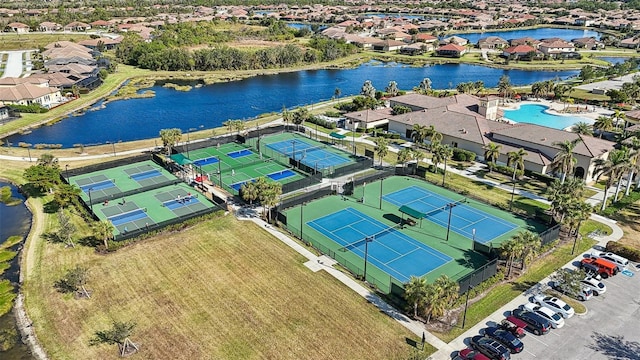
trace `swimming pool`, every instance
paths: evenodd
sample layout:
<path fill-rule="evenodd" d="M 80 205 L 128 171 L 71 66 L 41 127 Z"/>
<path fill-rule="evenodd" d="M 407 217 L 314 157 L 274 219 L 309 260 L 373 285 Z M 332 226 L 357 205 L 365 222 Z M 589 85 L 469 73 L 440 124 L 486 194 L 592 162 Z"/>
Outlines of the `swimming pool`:
<path fill-rule="evenodd" d="M 571 126 L 576 123 L 581 122 L 586 122 L 593 125 L 594 120 L 587 118 L 576 116 L 563 116 L 550 114 L 544 111 L 548 110 L 548 106 L 535 104 L 523 104 L 516 110 L 509 110 L 505 109 L 504 113 L 504 117 L 510 120 L 520 123 L 530 123 L 557 129 L 564 129 Z"/>

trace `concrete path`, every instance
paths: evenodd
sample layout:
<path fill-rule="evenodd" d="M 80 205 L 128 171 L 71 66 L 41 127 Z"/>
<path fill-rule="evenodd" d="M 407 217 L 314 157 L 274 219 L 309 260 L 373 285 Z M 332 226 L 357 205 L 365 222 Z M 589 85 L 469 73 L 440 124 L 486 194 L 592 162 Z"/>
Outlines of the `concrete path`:
<path fill-rule="evenodd" d="M 20 77 L 23 72 L 23 53 L 32 51 L 30 50 L 20 50 L 18 51 L 6 51 L 0 52 L 0 54 L 8 54 L 7 60 L 5 64 L 4 72 L 0 78 L 13 77 Z"/>

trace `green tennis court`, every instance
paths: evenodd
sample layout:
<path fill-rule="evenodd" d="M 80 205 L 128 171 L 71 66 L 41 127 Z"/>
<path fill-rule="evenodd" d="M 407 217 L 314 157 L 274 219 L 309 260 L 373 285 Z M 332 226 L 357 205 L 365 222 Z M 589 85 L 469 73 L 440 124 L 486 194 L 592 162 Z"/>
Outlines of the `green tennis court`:
<path fill-rule="evenodd" d="M 92 203 L 95 204 L 103 201 L 116 199 L 125 193 L 146 191 L 145 189 L 171 184 L 179 180 L 176 177 L 151 160 L 139 162 L 70 177 L 68 180 L 70 185 L 75 185 L 82 190 L 80 195 L 84 202 L 88 204 Z"/>
<path fill-rule="evenodd" d="M 406 215 L 400 213 L 396 204 L 381 200 L 381 188 L 383 197 L 408 188 L 421 189 L 426 193 L 439 195 L 449 199 L 459 199 L 460 195 L 417 179 L 407 177 L 393 176 L 383 180 L 381 187 L 379 180 L 356 188 L 352 196 L 333 195 L 313 201 L 302 207 L 298 206 L 285 211 L 287 228 L 295 234 L 300 234 L 301 228 L 304 240 L 310 242 L 324 253 L 333 257 L 344 266 L 356 274 L 362 275 L 364 266 L 361 246 L 354 247 L 354 251 L 340 251 L 344 246 L 344 240 L 336 241 L 340 224 L 330 227 L 329 231 L 316 226 L 329 216 L 351 208 L 361 214 L 361 218 L 373 219 L 379 227 L 393 227 L 399 224 Z M 412 260 L 412 266 L 402 266 L 402 276 L 370 264 L 367 270 L 367 278 L 383 291 L 390 290 L 392 282 L 400 287 L 409 275 L 423 276 L 431 282 L 443 273 L 456 281 L 486 264 L 488 260 L 485 256 L 473 250 L 473 241 L 462 232 L 450 231 L 449 240 L 446 240 L 447 228 L 425 220 L 422 226 L 406 226 L 396 231 L 423 244 L 427 248 L 454 260 L 443 263 L 431 263 L 430 257 L 419 257 Z M 522 218 L 480 202 L 471 199 L 464 205 L 476 211 L 491 215 L 491 219 L 500 220 L 513 225 L 512 229 L 496 237 L 490 241 L 491 246 L 495 247 L 524 229 L 539 233 L 547 229 L 544 225 Z M 431 269 L 426 274 L 418 269 Z"/>
<path fill-rule="evenodd" d="M 167 186 L 144 192 L 131 195 L 117 199 L 100 202 L 93 205 L 93 211 L 100 220 L 109 220 L 115 227 L 114 235 L 124 234 L 138 230 L 144 230 L 159 224 L 189 216 L 191 214 L 215 208 L 215 205 L 188 185 L 183 183 Z"/>
<path fill-rule="evenodd" d="M 219 185 L 220 177 L 224 187 L 233 194 L 237 194 L 243 184 L 254 181 L 258 178 L 262 177 L 285 184 L 305 178 L 302 173 L 277 162 L 270 158 L 256 153 L 238 143 L 228 143 L 222 145 L 189 151 L 187 163 L 183 159 L 186 154 L 178 154 L 172 155 L 172 159 L 177 162 L 191 165 L 200 173 L 206 174 L 211 181 Z"/>

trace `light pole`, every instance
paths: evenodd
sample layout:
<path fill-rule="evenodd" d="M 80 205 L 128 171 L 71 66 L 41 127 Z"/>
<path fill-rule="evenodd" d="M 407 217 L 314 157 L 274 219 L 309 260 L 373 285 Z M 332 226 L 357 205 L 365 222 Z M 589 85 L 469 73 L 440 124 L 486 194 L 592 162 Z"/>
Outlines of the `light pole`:
<path fill-rule="evenodd" d="M 355 138 L 355 134 L 357 130 L 358 125 L 359 124 L 354 121 L 352 128 L 352 138 L 353 154 L 355 157 L 356 153 Z"/>
<path fill-rule="evenodd" d="M 219 157 L 217 157 L 218 162 L 218 166 L 219 184 L 219 185 L 222 190 L 223 184 L 222 186 L 222 181 L 221 164 L 221 158 Z"/>
<path fill-rule="evenodd" d="M 514 178 L 513 183 L 511 197 L 510 203 L 509 210 L 511 210 L 513 205 L 515 191 L 516 185 L 516 181 Z"/>
<path fill-rule="evenodd" d="M 300 238 L 303 242 L 303 209 L 305 205 L 303 202 L 300 207 Z"/>
<path fill-rule="evenodd" d="M 69 165 L 67 163 L 65 166 L 65 170 L 67 181 L 68 184 L 69 182 L 69 178 L 68 169 Z"/>
<path fill-rule="evenodd" d="M 474 227 L 472 230 L 472 239 L 475 244 L 476 233 L 476 229 Z"/>
<path fill-rule="evenodd" d="M 90 204 L 90 208 L 93 213 L 93 205 L 91 193 L 93 189 L 94 188 L 90 188 L 88 189 L 88 193 Z"/>
<path fill-rule="evenodd" d="M 187 157 L 191 157 L 189 155 L 189 150 L 190 136 L 190 132 L 198 129 L 193 128 L 189 128 L 187 131 L 187 140 L 186 147 Z"/>
<path fill-rule="evenodd" d="M 112 142 L 112 144 L 113 156 L 116 157 L 115 142 Z"/>
<path fill-rule="evenodd" d="M 465 327 L 467 310 L 468 306 L 469 296 L 470 292 L 473 288 L 473 286 L 471 284 L 471 280 L 473 277 L 473 274 L 471 279 L 470 278 L 469 280 L 466 294 L 465 307 L 463 315 L 463 319 L 462 328 L 464 329 Z"/>
<path fill-rule="evenodd" d="M 373 238 L 367 237 L 365 239 L 365 249 L 364 264 L 363 279 L 366 283 L 366 272 L 367 268 L 368 250 L 368 243 L 373 241 Z"/>
<path fill-rule="evenodd" d="M 579 221 L 576 232 L 576 235 L 574 239 L 574 243 L 572 249 L 571 255 L 575 255 L 574 254 L 577 243 L 578 238 L 580 235 L 579 230 L 581 226 L 582 222 L 582 221 L 583 220 Z"/>
<path fill-rule="evenodd" d="M 296 141 L 294 140 L 291 141 L 292 145 L 292 156 L 294 163 L 294 167 L 298 168 L 297 164 L 296 159 L 295 145 Z"/>
<path fill-rule="evenodd" d="M 447 242 L 449 239 L 450 229 L 452 213 L 452 208 L 453 210 L 454 204 L 452 203 L 450 203 L 447 205 L 449 208 L 448 224 L 447 228 L 446 239 Z"/>
<path fill-rule="evenodd" d="M 384 178 L 381 178 L 380 183 L 380 193 L 379 206 L 380 210 L 382 208 L 383 192 L 383 182 Z"/>
<path fill-rule="evenodd" d="M 27 147 L 29 159 L 29 162 L 32 162 L 31 153 L 30 155 L 30 150 L 31 144 L 26 144 L 28 145 Z"/>

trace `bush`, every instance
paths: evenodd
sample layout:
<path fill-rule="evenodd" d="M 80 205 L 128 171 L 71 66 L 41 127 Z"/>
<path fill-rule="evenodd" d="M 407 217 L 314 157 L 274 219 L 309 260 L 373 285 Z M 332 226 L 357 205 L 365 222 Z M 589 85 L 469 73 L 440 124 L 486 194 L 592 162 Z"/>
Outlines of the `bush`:
<path fill-rule="evenodd" d="M 453 159 L 457 161 L 471 161 L 475 160 L 476 154 L 473 152 L 458 148 L 453 148 Z"/>
<path fill-rule="evenodd" d="M 338 127 L 337 126 L 336 122 L 333 122 L 329 121 L 313 116 L 312 116 L 307 119 L 307 122 L 321 126 L 328 129 L 335 129 Z"/>
<path fill-rule="evenodd" d="M 609 241 L 606 246 L 606 251 L 611 252 L 626 258 L 631 261 L 636 262 L 640 262 L 640 250 L 629 247 L 616 241 Z"/>
<path fill-rule="evenodd" d="M 514 168 L 503 165 L 498 165 L 496 164 L 493 168 L 493 170 L 497 171 L 499 173 L 510 176 L 513 176 Z M 524 173 L 521 169 L 517 169 L 516 172 L 516 177 L 522 177 Z"/>
<path fill-rule="evenodd" d="M 38 104 L 22 105 L 12 104 L 8 104 L 9 109 L 16 112 L 25 113 L 45 113 L 49 111 L 48 109 Z"/>

